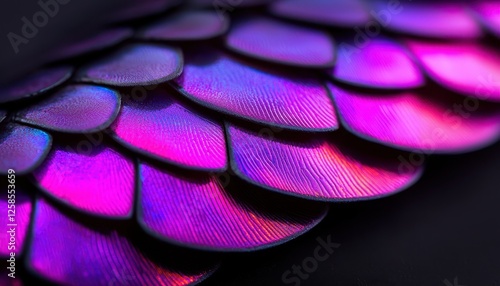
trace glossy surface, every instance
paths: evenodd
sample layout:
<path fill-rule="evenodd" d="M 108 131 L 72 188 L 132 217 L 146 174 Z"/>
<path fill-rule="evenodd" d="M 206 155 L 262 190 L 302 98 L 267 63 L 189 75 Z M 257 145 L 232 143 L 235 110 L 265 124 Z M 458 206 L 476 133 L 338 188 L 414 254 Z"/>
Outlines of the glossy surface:
<path fill-rule="evenodd" d="M 421 165 L 415 166 L 407 170 L 403 168 L 399 158 L 410 155 L 402 152 L 358 142 L 353 139 L 346 139 L 338 133 L 334 136 L 317 136 L 313 138 L 288 140 L 276 138 L 267 138 L 234 126 L 228 126 L 228 130 L 231 150 L 231 166 L 238 175 L 249 182 L 278 192 L 310 199 L 335 201 L 344 200 L 370 199 L 388 195 L 406 188 L 418 179 L 422 170 Z"/>
<path fill-rule="evenodd" d="M 49 90 L 59 85 L 68 79 L 71 75 L 73 70 L 72 67 L 62 66 L 60 67 L 41 69 L 11 83 L 0 86 L 0 103 L 8 102 L 30 97 Z"/>
<path fill-rule="evenodd" d="M 0 128 L 0 174 L 6 174 L 10 168 L 12 169 L 19 175 L 28 173 L 38 166 L 45 158 L 50 150 L 52 142 L 52 139 L 50 135 L 40 130 L 12 123 Z"/>
<path fill-rule="evenodd" d="M 427 42 L 408 41 L 409 47 L 431 78 L 447 88 L 466 95 L 484 100 L 495 101 L 500 101 L 500 53 L 480 45 L 465 43 L 455 44 L 457 43 L 442 44 Z"/>
<path fill-rule="evenodd" d="M 226 45 L 231 49 L 242 54 L 270 61 L 293 65 L 309 67 L 331 67 L 334 63 L 334 48 L 333 39 L 325 32 L 307 28 L 284 22 L 262 17 L 246 19 L 234 25 L 226 39 Z"/>
<path fill-rule="evenodd" d="M 461 97 L 448 97 L 443 94 L 418 94 L 411 92 L 406 92 L 376 96 L 348 91 L 332 87 L 340 117 L 347 128 L 366 138 L 400 148 L 414 150 L 421 152 L 434 153 L 462 152 L 481 147 L 497 139 L 500 135 L 500 111 L 488 110 L 484 103 Z"/>
<path fill-rule="evenodd" d="M 348 44 L 341 40 L 337 49 L 338 51 L 336 66 L 331 71 L 332 76 L 338 80 L 349 84 L 371 88 L 384 88 L 389 89 L 396 88 L 412 88 L 420 86 L 424 84 L 424 78 L 421 72 L 417 66 L 408 55 L 406 49 L 394 41 L 384 38 L 375 38 L 370 40 L 363 46 L 358 48 L 354 43 Z"/>
<path fill-rule="evenodd" d="M 211 273 L 211 268 L 200 271 L 187 272 L 155 263 L 137 249 L 124 237 L 117 232 L 111 230 L 97 231 L 70 219 L 62 214 L 41 197 L 36 204 L 33 236 L 27 261 L 28 267 L 41 276 L 58 284 L 73 285 L 187 285 L 204 278 Z M 163 256 L 163 261 L 175 261 L 176 257 Z"/>
<path fill-rule="evenodd" d="M 462 38 L 467 39 L 480 37 L 482 33 L 480 27 L 468 12 L 465 6 L 459 2 L 449 2 L 443 3 L 425 2 L 421 1 L 416 3 L 391 1 L 386 2 L 382 1 L 375 1 L 372 6 L 376 14 L 376 18 L 382 27 L 397 32 L 419 36 L 435 38 Z"/>
<path fill-rule="evenodd" d="M 473 9 L 477 14 L 478 18 L 486 28 L 490 30 L 494 34 L 498 37 L 500 37 L 500 3 L 492 1 L 482 1 L 484 2 L 479 2 L 473 5 Z"/>
<path fill-rule="evenodd" d="M 0 245 L 2 246 L 0 249 L 0 258 L 9 257 L 11 252 L 16 252 L 16 262 L 20 254 L 24 253 L 26 236 L 30 223 L 32 208 L 31 198 L 26 193 L 15 181 L 15 174 L 8 180 L 14 180 L 13 184 L 8 183 L 10 185 L 2 184 L 5 188 L 3 197 L 0 200 L 0 211 L 6 217 L 1 221 L 5 222 L 0 226 Z M 15 203 L 11 204 L 7 201 L 13 199 Z M 5 176 L 5 182 L 7 183 L 7 179 L 10 177 Z M 11 237 L 15 237 L 15 241 L 11 241 Z M 9 185 L 13 186 L 15 187 L 9 187 Z M 13 232 L 12 229 L 16 229 Z"/>
<path fill-rule="evenodd" d="M 164 45 L 142 44 L 130 44 L 107 56 L 102 59 L 83 67 L 79 72 L 77 77 L 80 81 L 106 84 L 116 86 L 129 86 L 148 85 L 160 83 L 176 77 L 182 72 L 182 52 L 178 49 L 169 47 Z"/>
<path fill-rule="evenodd" d="M 79 133 L 88 133 L 102 130 L 108 127 L 115 119 L 120 109 L 120 98 L 118 93 L 108 88 L 88 85 L 71 85 L 63 88 L 53 95 L 37 105 L 32 106 L 16 114 L 16 120 L 27 123 L 39 126 L 43 128 L 62 132 Z"/>
<path fill-rule="evenodd" d="M 206 11 L 192 11 L 188 12 L 184 12 L 169 16 L 147 27 L 137 36 L 143 39 L 164 40 L 202 40 L 216 37 L 226 32 L 229 24 L 229 19 L 223 16 L 219 16 L 216 12 Z"/>
<path fill-rule="evenodd" d="M 323 217 L 326 205 L 320 204 L 313 204 L 303 201 L 293 205 L 285 198 L 275 198 L 260 194 L 253 194 L 256 190 L 248 189 L 238 190 L 245 195 L 238 195 L 223 189 L 222 185 L 216 178 L 207 175 L 193 176 L 181 176 L 165 171 L 160 171 L 150 166 L 142 164 L 140 168 L 142 185 L 141 194 L 141 208 L 139 212 L 139 216 L 143 226 L 153 232 L 161 238 L 181 244 L 197 248 L 239 251 L 260 248 L 283 242 L 294 237 L 316 225 Z"/>
<path fill-rule="evenodd" d="M 125 218 L 131 215 L 134 197 L 135 183 L 133 162 L 116 151 L 101 144 L 93 145 L 87 140 L 82 140 L 77 144 L 56 146 L 44 163 L 34 173 L 35 180 L 41 189 L 61 202 L 84 212 L 111 218 Z"/>
<path fill-rule="evenodd" d="M 349 27 L 354 26 L 363 25 L 371 18 L 363 3 L 358 0 L 339 0 L 335 1 L 327 0 L 281 0 L 271 5 L 270 10 L 275 15 L 297 20 L 318 24 L 333 26 Z"/>
<path fill-rule="evenodd" d="M 180 87 L 180 91 L 189 98 L 208 107 L 246 119 L 262 123 L 291 129 L 310 130 L 331 130 L 337 128 L 337 123 L 332 102 L 326 89 L 319 80 L 258 67 L 222 54 L 205 52 L 194 55 L 186 55 L 186 63 L 183 74 L 175 81 Z"/>
<path fill-rule="evenodd" d="M 209 170 L 218 170 L 225 169 L 227 160 L 224 133 L 221 123 L 199 115 L 195 112 L 185 107 L 175 100 L 164 89 L 158 88 L 149 92 L 144 100 L 135 102 L 131 101 L 125 102 L 121 112 L 119 116 L 111 128 L 116 139 L 128 147 L 160 160 L 190 168 Z"/>

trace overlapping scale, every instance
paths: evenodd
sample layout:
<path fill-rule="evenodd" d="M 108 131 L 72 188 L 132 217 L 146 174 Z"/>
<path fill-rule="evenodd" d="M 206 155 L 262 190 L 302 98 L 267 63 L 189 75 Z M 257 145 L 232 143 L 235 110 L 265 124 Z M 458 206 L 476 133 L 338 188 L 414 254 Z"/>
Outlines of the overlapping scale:
<path fill-rule="evenodd" d="M 335 61 L 334 40 L 325 32 L 271 19 L 263 17 L 254 17 L 245 19 L 234 25 L 226 39 L 226 45 L 231 49 L 239 53 L 260 59 L 286 64 L 315 68 L 332 67 Z"/>
<path fill-rule="evenodd" d="M 227 126 L 228 138 L 230 146 L 231 166 L 240 177 L 252 183 L 274 191 L 310 199 L 337 201 L 365 199 L 371 199 L 389 195 L 406 188 L 418 179 L 422 170 L 422 163 L 409 167 L 405 164 L 409 159 L 410 154 L 369 143 L 340 132 L 332 134 L 312 137 L 296 136 L 290 137 L 295 139 L 271 138 L 234 126 Z"/>
<path fill-rule="evenodd" d="M 305 74 L 299 75 L 258 66 L 220 53 L 210 52 L 205 50 L 199 53 L 187 55 L 183 74 L 175 80 L 175 86 L 187 97 L 207 107 L 242 118 L 261 123 L 278 126 L 285 128 L 313 131 L 332 130 L 337 128 L 337 121 L 332 103 L 327 90 L 319 79 L 309 77 Z"/>
<path fill-rule="evenodd" d="M 179 49 L 163 45 L 145 44 L 130 44 L 107 56 L 82 68 L 79 72 L 77 77 L 79 81 L 104 84 L 116 86 L 136 86 L 157 84 L 177 77 L 182 71 L 183 60 L 182 53 Z"/>
<path fill-rule="evenodd" d="M 437 38 L 458 38 L 467 39 L 480 37 L 482 33 L 481 29 L 462 3 L 449 1 L 442 3 L 419 1 L 410 2 L 405 0 L 404 2 L 387 0 L 388 1 L 374 1 L 372 4 L 372 16 L 379 22 L 382 27 L 400 33 L 409 34 L 417 36 Z"/>
<path fill-rule="evenodd" d="M 430 77 L 437 82 L 449 89 L 466 95 L 484 100 L 495 101 L 500 101 L 500 53 L 483 45 L 468 43 L 441 43 L 418 41 L 408 41 L 408 45 Z"/>
<path fill-rule="evenodd" d="M 299 200 L 293 201 L 286 197 L 257 193 L 255 189 L 244 189 L 240 187 L 232 192 L 225 190 L 220 182 L 214 177 L 209 175 L 189 176 L 156 169 L 149 165 L 141 164 L 140 168 L 141 188 L 139 214 L 139 219 L 143 227 L 157 236 L 174 243 L 196 248 L 224 251 L 243 251 L 266 247 L 280 243 L 292 238 L 306 231 L 318 223 L 325 214 L 327 205 Z"/>
<path fill-rule="evenodd" d="M 500 3 L 493 1 L 481 1 L 474 4 L 472 8 L 476 14 L 481 23 L 494 34 L 498 37 L 500 37 Z"/>
<path fill-rule="evenodd" d="M 81 55 L 92 52 L 98 51 L 115 45 L 132 36 L 133 30 L 129 28 L 113 28 L 101 32 L 73 43 L 69 43 L 57 49 L 52 53 L 50 57 L 55 60 L 68 58 Z"/>
<path fill-rule="evenodd" d="M 7 185 L 2 182 L 2 188 L 4 188 L 2 198 L 0 198 L 0 210 L 6 219 L 2 219 L 2 224 L 0 227 L 0 245 L 2 246 L 0 249 L 0 257 L 8 257 L 12 251 L 16 254 L 15 258 L 18 261 L 20 255 L 24 252 L 26 235 L 29 227 L 32 209 L 32 204 L 31 199 L 24 190 L 19 187 L 19 183 L 15 183 Z M 14 200 L 13 204 L 9 204 L 8 200 Z M 9 177 L 5 176 L 5 183 Z M 14 179 L 15 175 L 9 179 Z M 13 185 L 15 187 L 9 187 L 9 185 Z M 14 241 L 10 239 L 14 237 Z"/>
<path fill-rule="evenodd" d="M 54 283 L 65 285 L 97 285 L 187 285 L 202 280 L 211 274 L 213 269 L 209 268 L 200 270 L 187 271 L 184 269 L 158 264 L 142 253 L 122 235 L 115 231 L 97 231 L 71 219 L 65 216 L 43 199 L 39 198 L 35 206 L 35 212 L 33 234 L 27 259 L 28 268 L 40 276 Z M 163 261 L 174 261 L 181 258 L 164 256 Z M 163 254 L 163 249 L 156 251 Z"/>
<path fill-rule="evenodd" d="M 72 75 L 73 69 L 67 66 L 59 66 L 61 67 L 56 67 L 41 69 L 13 82 L 0 86 L 0 103 L 4 103 L 18 100 L 34 96 L 47 91 L 59 85 L 68 79 Z"/>
<path fill-rule="evenodd" d="M 363 2 L 359 0 L 338 0 L 334 1 L 328 0 L 282 0 L 271 4 L 270 11 L 275 15 L 295 20 L 305 21 L 310 23 L 323 25 L 345 27 L 350 27 L 363 25 L 370 20 L 370 16 Z"/>
<path fill-rule="evenodd" d="M 87 141 L 80 141 L 79 143 L 67 145 L 60 145 L 56 146 L 45 161 L 34 173 L 34 178 L 39 187 L 45 192 L 59 201 L 72 207 L 91 214 L 112 218 L 126 218 L 131 215 L 134 198 L 135 185 L 134 170 L 134 162 L 113 149 L 102 144 L 92 145 Z"/>
<path fill-rule="evenodd" d="M 15 117 L 17 121 L 34 125 L 47 129 L 63 132 L 76 133 L 89 133 L 99 131 L 109 127 L 116 117 L 120 109 L 120 98 L 118 93 L 108 88 L 81 84 L 67 86 L 60 90 L 49 98 L 38 104 L 27 108 L 17 113 Z"/>
<path fill-rule="evenodd" d="M 229 19 L 224 16 L 220 16 L 216 13 L 211 11 L 186 11 L 165 18 L 144 28 L 139 34 L 138 37 L 144 39 L 159 40 L 174 41 L 197 40 L 201 40 L 213 38 L 222 35 L 227 31 L 229 24 Z"/>
<path fill-rule="evenodd" d="M 440 94 L 418 93 L 410 91 L 384 95 L 373 95 L 332 87 L 339 115 L 346 128 L 363 137 L 371 140 L 399 148 L 414 150 L 427 153 L 441 153 L 462 152 L 481 147 L 499 138 L 500 134 L 500 112 L 492 110 L 488 107 L 486 102 L 480 102 L 476 99 Z"/>
<path fill-rule="evenodd" d="M 178 5 L 183 2 L 180 0 L 126 0 L 124 4 L 113 11 L 108 17 L 109 21 L 114 22 L 128 21 L 163 12 Z"/>
<path fill-rule="evenodd" d="M 0 174 L 6 174 L 9 169 L 13 169 L 17 175 L 25 174 L 30 172 L 40 164 L 45 158 L 50 150 L 52 142 L 51 136 L 43 131 L 13 123 L 10 123 L 0 129 Z"/>
<path fill-rule="evenodd" d="M 145 100 L 141 101 L 128 101 L 124 103 L 121 113 L 111 128 L 114 138 L 119 142 L 132 149 L 157 159 L 189 168 L 208 170 L 222 170 L 226 168 L 226 148 L 223 128 L 221 123 L 199 115 L 191 109 L 185 107 L 177 101 L 164 89 L 158 88 L 153 91 L 149 92 Z"/>
<path fill-rule="evenodd" d="M 420 70 L 409 56 L 406 49 L 398 43 L 390 39 L 378 37 L 367 41 L 361 46 L 341 41 L 337 49 L 338 50 L 336 66 L 331 70 L 331 74 L 335 79 L 349 84 L 371 88 L 397 89 L 410 88 L 414 88 L 423 85 L 425 80 Z"/>

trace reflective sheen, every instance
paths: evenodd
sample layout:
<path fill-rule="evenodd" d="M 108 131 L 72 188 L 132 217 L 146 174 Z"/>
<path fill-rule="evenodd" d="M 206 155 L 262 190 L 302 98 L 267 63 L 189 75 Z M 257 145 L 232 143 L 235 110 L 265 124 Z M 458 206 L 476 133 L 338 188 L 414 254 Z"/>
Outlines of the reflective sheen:
<path fill-rule="evenodd" d="M 226 32 L 229 24 L 229 19 L 214 12 L 208 11 L 190 11 L 169 16 L 153 24 L 148 26 L 137 36 L 144 39 L 163 40 L 171 41 L 169 40 L 200 40 L 214 38 Z"/>
<path fill-rule="evenodd" d="M 195 55 L 191 54 L 186 56 L 186 64 L 183 74 L 175 81 L 182 93 L 193 100 L 210 108 L 253 121 L 285 128 L 305 130 L 331 130 L 337 128 L 337 121 L 332 103 L 327 90 L 319 79 L 296 76 L 283 72 L 252 66 L 247 63 L 228 56 L 204 51 Z"/>
<path fill-rule="evenodd" d="M 332 87 L 340 117 L 347 128 L 363 137 L 399 148 L 415 150 L 421 152 L 432 153 L 437 152 L 441 153 L 460 152 L 478 148 L 490 143 L 500 137 L 500 112 L 490 112 L 476 100 L 460 97 L 448 98 L 443 94 L 419 94 L 408 92 L 382 96 L 357 93 Z"/>
<path fill-rule="evenodd" d="M 96 231 L 63 215 L 46 201 L 40 197 L 35 207 L 36 215 L 34 221 L 33 236 L 27 261 L 28 266 L 41 276 L 54 283 L 66 285 L 100 285 L 104 286 L 113 285 L 188 285 L 202 279 L 211 274 L 211 269 L 206 269 L 199 271 L 186 271 L 163 266 L 152 261 L 138 250 L 124 237 L 115 231 Z M 163 256 L 163 261 L 175 261 L 176 257 Z M 161 249 L 156 252 L 164 253 Z"/>
<path fill-rule="evenodd" d="M 376 17 L 382 27 L 397 32 L 419 36 L 437 38 L 476 38 L 482 35 L 481 29 L 468 12 L 463 4 L 450 2 L 442 3 L 429 2 L 411 3 L 407 1 L 398 5 L 390 4 L 399 2 L 387 0 L 389 1 L 376 1 L 373 6 Z"/>
<path fill-rule="evenodd" d="M 234 26 L 228 35 L 226 41 L 227 46 L 233 50 L 242 54 L 266 60 L 287 64 L 308 67 L 332 67 L 334 63 L 334 50 L 333 39 L 325 32 L 307 28 L 271 19 L 272 18 L 257 17 L 259 18 L 249 18 L 238 23 Z"/>
<path fill-rule="evenodd" d="M 409 57 L 406 50 L 399 44 L 391 40 L 383 38 L 376 38 L 368 41 L 363 47 L 358 48 L 353 44 L 347 44 L 341 40 L 337 49 L 338 51 L 336 66 L 331 71 L 334 78 L 338 80 L 349 84 L 371 88 L 384 88 L 389 89 L 408 88 L 412 88 L 420 86 L 424 84 L 424 78 L 418 67 Z"/>
<path fill-rule="evenodd" d="M 25 174 L 30 172 L 40 164 L 45 158 L 50 150 L 52 142 L 52 139 L 50 135 L 40 130 L 12 123 L 11 123 L 0 129 L 0 174 L 6 174 L 9 169 L 13 169 L 17 175 Z"/>
<path fill-rule="evenodd" d="M 204 117 L 185 107 L 171 97 L 165 90 L 158 88 L 147 93 L 147 98 L 140 101 L 129 101 L 125 102 L 120 115 L 111 128 L 115 138 L 126 146 L 145 154 L 166 162 L 180 165 L 189 168 L 208 170 L 221 170 L 226 168 L 226 148 L 223 128 L 221 123 Z"/>
<path fill-rule="evenodd" d="M 286 198 L 267 196 L 263 194 L 256 194 L 252 188 L 238 191 L 244 196 L 232 193 L 224 189 L 216 178 L 206 175 L 184 177 L 165 171 L 161 171 L 147 165 L 142 164 L 140 168 L 142 185 L 141 192 L 141 206 L 139 212 L 140 221 L 145 228 L 165 239 L 175 243 L 197 248 L 239 251 L 267 247 L 271 245 L 281 243 L 306 231 L 318 223 L 325 214 L 325 205 L 300 201 L 293 205 Z"/>
<path fill-rule="evenodd" d="M 16 114 L 16 120 L 49 129 L 62 132 L 79 133 L 88 133 L 102 130 L 108 127 L 115 119 L 120 109 L 120 98 L 117 92 L 104 87 L 100 87 L 88 85 L 71 85 L 63 88 L 49 98 L 35 106 L 32 106 Z"/>
<path fill-rule="evenodd" d="M 500 37 L 500 3 L 492 1 L 482 1 L 484 2 L 479 2 L 474 5 L 473 8 L 482 24 L 498 37 Z"/>
<path fill-rule="evenodd" d="M 17 80 L 8 84 L 0 86 L 0 103 L 9 102 L 29 97 L 34 96 L 49 90 L 59 85 L 65 81 L 71 76 L 73 69 L 67 66 L 60 66 L 62 67 L 48 68 L 39 70 L 32 73 L 23 78 Z"/>
<path fill-rule="evenodd" d="M 27 232 L 30 225 L 30 221 L 32 209 L 32 204 L 31 199 L 22 188 L 20 188 L 19 184 L 14 183 L 14 189 L 3 183 L 2 186 L 5 186 L 2 198 L 0 198 L 0 211 L 5 217 L 1 222 L 5 222 L 0 225 L 0 251 L 0 257 L 9 257 L 11 252 L 16 252 L 16 261 L 24 251 L 25 247 L 25 241 Z M 15 242 L 11 242 L 11 238 L 10 223 L 15 224 Z M 16 204 L 8 204 L 7 200 L 14 198 Z M 2 284 L 0 280 L 0 285 L 11 285 L 9 284 Z M 5 176 L 5 182 L 7 182 L 7 176 Z M 8 207 L 13 205 L 16 208 Z M 13 217 L 13 221 L 9 220 Z M 7 197 L 9 196 L 13 196 L 15 197 Z"/>
<path fill-rule="evenodd" d="M 349 27 L 363 25 L 369 21 L 370 17 L 363 2 L 358 0 L 338 0 L 334 1 L 330 0 L 282 0 L 276 2 L 271 5 L 270 9 L 273 14 L 291 19 L 309 22 L 315 24 L 334 26 Z"/>
<path fill-rule="evenodd" d="M 34 177 L 41 189 L 65 204 L 91 214 L 114 218 L 125 218 L 131 215 L 135 190 L 134 167 L 133 162 L 116 151 L 101 144 L 93 145 L 88 141 L 83 140 L 76 144 L 61 146 L 56 146 L 43 165 L 34 172 Z"/>
<path fill-rule="evenodd" d="M 465 43 L 455 44 L 457 43 L 442 44 L 427 42 L 408 41 L 408 45 L 430 77 L 447 88 L 466 95 L 484 100 L 496 101 L 500 101 L 500 53 L 482 46 L 473 44 Z"/>
<path fill-rule="evenodd" d="M 78 74 L 79 81 L 98 83 L 119 86 L 133 86 L 157 84 L 171 79 L 177 77 L 182 71 L 182 52 L 178 49 L 162 45 L 142 44 L 130 44 L 120 49 L 112 54 L 86 66 L 81 69 Z"/>
<path fill-rule="evenodd" d="M 406 188 L 418 179 L 422 170 L 422 165 L 414 166 L 406 170 L 399 159 L 410 154 L 363 142 L 355 141 L 356 138 L 349 138 L 336 133 L 336 136 L 317 136 L 307 139 L 298 137 L 288 140 L 276 138 L 267 138 L 234 126 L 229 126 L 228 129 L 231 152 L 231 166 L 236 173 L 244 179 L 252 183 L 278 192 L 310 199 L 335 201 L 344 200 L 371 199 L 388 195 Z"/>

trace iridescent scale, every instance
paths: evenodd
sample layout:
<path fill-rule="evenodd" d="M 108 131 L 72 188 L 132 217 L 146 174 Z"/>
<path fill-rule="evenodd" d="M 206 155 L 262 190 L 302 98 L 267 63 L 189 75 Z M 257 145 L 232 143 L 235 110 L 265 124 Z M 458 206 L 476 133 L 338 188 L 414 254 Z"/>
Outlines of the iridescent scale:
<path fill-rule="evenodd" d="M 411 167 L 405 163 L 411 154 L 463 153 L 490 145 L 500 137 L 500 56 L 493 43 L 499 39 L 500 7 L 495 3 L 456 4 L 404 3 L 395 6 L 393 1 L 313 0 L 245 1 L 235 7 L 214 7 L 210 1 L 147 0 L 117 9 L 109 18 L 110 26 L 80 41 L 64 44 L 49 55 L 56 61 L 0 88 L 0 174 L 12 169 L 28 180 L 18 192 L 19 245 L 29 272 L 49 282 L 72 285 L 184 285 L 199 282 L 218 269 L 217 258 L 187 266 L 180 262 L 183 251 L 211 257 L 218 252 L 239 252 L 272 247 L 299 236 L 319 223 L 336 201 L 370 200 L 394 194 L 411 186 L 424 171 L 424 161 Z M 154 259 L 130 234 L 139 231 L 156 246 L 163 260 Z M 0 209 L 6 209 L 6 195 L 0 199 Z M 3 230 L 0 241 L 8 241 Z"/>

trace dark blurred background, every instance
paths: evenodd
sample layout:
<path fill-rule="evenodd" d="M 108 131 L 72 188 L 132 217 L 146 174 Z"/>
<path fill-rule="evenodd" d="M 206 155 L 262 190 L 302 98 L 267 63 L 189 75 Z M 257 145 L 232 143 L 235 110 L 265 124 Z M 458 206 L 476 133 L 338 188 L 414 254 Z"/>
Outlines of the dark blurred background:
<path fill-rule="evenodd" d="M 61 43 L 75 39 L 82 38 L 96 30 L 106 22 L 108 13 L 117 7 L 122 7 L 132 0 L 106 0 L 102 1 L 92 0 L 4 0 L 0 9 L 0 83 L 8 81 L 44 63 L 47 52 Z M 32 38 L 26 38 L 29 42 L 18 44 L 19 52 L 16 54 L 7 35 L 13 33 L 23 37 L 22 30 L 25 23 L 21 20 L 25 16 L 31 23 L 36 12 L 43 11 L 38 1 L 45 3 L 57 3 L 58 8 L 53 17 L 49 16 L 46 24 L 38 30 Z M 44 19 L 40 17 L 39 21 L 43 23 Z"/>

